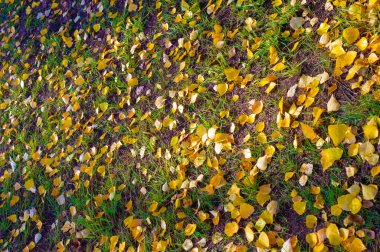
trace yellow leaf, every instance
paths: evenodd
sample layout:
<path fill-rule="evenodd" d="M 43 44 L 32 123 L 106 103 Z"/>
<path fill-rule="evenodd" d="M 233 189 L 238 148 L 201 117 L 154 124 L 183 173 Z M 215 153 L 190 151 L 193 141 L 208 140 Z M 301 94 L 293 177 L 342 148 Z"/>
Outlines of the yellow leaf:
<path fill-rule="evenodd" d="M 228 89 L 228 85 L 226 84 L 219 84 L 215 86 L 214 85 L 214 90 L 217 91 L 220 96 L 224 95 L 227 91 Z"/>
<path fill-rule="evenodd" d="M 225 225 L 224 233 L 229 237 L 233 236 L 234 234 L 238 232 L 239 227 L 237 223 L 235 222 L 230 222 Z"/>
<path fill-rule="evenodd" d="M 242 203 L 240 206 L 240 213 L 241 217 L 245 219 L 249 217 L 254 211 L 254 207 L 251 205 L 246 203 Z"/>
<path fill-rule="evenodd" d="M 372 177 L 373 177 L 377 176 L 380 172 L 380 165 L 376 165 L 378 166 L 373 167 L 370 172 L 371 172 Z"/>
<path fill-rule="evenodd" d="M 318 238 L 317 233 L 311 233 L 307 234 L 305 238 L 306 238 L 306 241 L 310 246 L 311 247 L 313 248 L 317 243 L 318 242 Z"/>
<path fill-rule="evenodd" d="M 349 27 L 343 30 L 343 38 L 350 44 L 354 43 L 358 38 L 360 34 L 358 29 L 353 27 Z"/>
<path fill-rule="evenodd" d="M 316 133 L 314 132 L 313 128 L 312 128 L 306 124 L 301 122 L 300 124 L 301 124 L 302 131 L 305 137 L 308 139 L 312 140 L 318 137 Z"/>
<path fill-rule="evenodd" d="M 36 188 L 35 190 L 35 185 L 33 179 L 30 179 L 26 181 L 25 184 L 25 189 L 28 190 L 33 191 L 33 188 L 35 192 Z"/>
<path fill-rule="evenodd" d="M 300 202 L 294 202 L 293 205 L 293 209 L 298 213 L 296 214 L 301 215 L 305 212 L 306 208 L 306 202 L 298 201 Z"/>
<path fill-rule="evenodd" d="M 265 232 L 261 232 L 258 239 L 255 243 L 255 246 L 262 249 L 269 249 L 270 247 L 270 243 L 268 235 Z"/>
<path fill-rule="evenodd" d="M 102 112 L 104 113 L 108 108 L 108 103 L 106 102 L 104 102 L 99 105 L 99 106 Z"/>
<path fill-rule="evenodd" d="M 367 185 L 361 184 L 362 188 L 362 191 L 364 200 L 371 200 L 375 199 L 376 196 L 378 192 L 378 186 L 374 184 L 371 184 Z"/>
<path fill-rule="evenodd" d="M 81 76 L 79 76 L 79 77 L 75 79 L 75 84 L 78 85 L 82 85 L 85 81 L 83 77 Z"/>
<path fill-rule="evenodd" d="M 102 59 L 104 60 L 100 60 L 98 63 L 97 68 L 99 71 L 104 70 L 107 66 L 108 62 L 112 59 Z"/>
<path fill-rule="evenodd" d="M 252 229 L 247 225 L 244 230 L 245 231 L 245 235 L 248 242 L 249 243 L 251 243 L 254 239 L 254 233 Z"/>
<path fill-rule="evenodd" d="M 270 46 L 269 50 L 270 49 L 269 61 L 271 65 L 274 64 L 279 61 L 279 59 L 277 51 L 275 47 L 274 46 Z"/>
<path fill-rule="evenodd" d="M 112 236 L 110 239 L 110 251 L 114 251 L 114 249 L 115 249 L 119 239 L 119 236 Z"/>
<path fill-rule="evenodd" d="M 348 126 L 344 124 L 339 124 L 337 125 L 329 125 L 328 128 L 328 133 L 333 142 L 335 146 L 337 146 L 344 140 L 346 135 L 346 131 L 348 130 Z"/>
<path fill-rule="evenodd" d="M 316 217 L 313 215 L 307 215 L 306 218 L 306 227 L 310 229 L 314 228 L 317 223 L 317 217 Z"/>
<path fill-rule="evenodd" d="M 337 57 L 336 63 L 336 67 L 339 68 L 343 68 L 352 64 L 354 61 L 357 55 L 357 52 L 355 51 L 348 51 L 348 52 L 344 54 Z"/>
<path fill-rule="evenodd" d="M 317 28 L 317 33 L 318 35 L 322 35 L 326 33 L 330 27 L 331 26 L 326 23 L 321 23 L 318 29 Z"/>
<path fill-rule="evenodd" d="M 228 68 L 224 70 L 225 76 L 226 74 L 227 81 L 233 81 L 237 79 L 239 75 L 240 71 L 240 70 L 233 68 Z"/>
<path fill-rule="evenodd" d="M 368 44 L 368 40 L 364 37 L 362 37 L 358 42 L 357 40 L 356 46 L 362 51 L 363 51 L 367 48 Z"/>
<path fill-rule="evenodd" d="M 100 30 L 100 24 L 94 24 L 93 27 L 94 31 L 97 32 Z"/>
<path fill-rule="evenodd" d="M 17 203 L 19 201 L 20 197 L 16 195 L 13 195 L 11 199 L 10 204 L 11 207 Z"/>
<path fill-rule="evenodd" d="M 326 235 L 331 245 L 339 245 L 341 243 L 342 239 L 340 236 L 339 230 L 335 223 L 331 223 L 326 229 Z"/>
<path fill-rule="evenodd" d="M 363 126 L 364 137 L 367 139 L 372 139 L 377 138 L 379 134 L 378 129 L 376 124 L 367 124 Z"/>
<path fill-rule="evenodd" d="M 356 214 L 361 210 L 362 204 L 360 200 L 355 197 L 351 202 L 350 206 L 350 210 L 352 214 Z"/>
<path fill-rule="evenodd" d="M 185 235 L 187 236 L 191 236 L 195 231 L 197 226 L 195 225 L 197 224 L 188 224 L 185 229 Z"/>
<path fill-rule="evenodd" d="M 367 249 L 365 245 L 363 243 L 359 238 L 354 238 L 348 248 L 348 251 L 351 252 L 358 252 L 365 251 Z"/>
<path fill-rule="evenodd" d="M 340 159 L 343 153 L 343 150 L 339 148 L 331 148 L 327 149 L 323 149 L 321 152 L 321 157 L 320 162 L 321 160 L 322 166 L 324 171 L 330 167 L 336 161 Z"/>
<path fill-rule="evenodd" d="M 335 205 L 331 206 L 331 214 L 335 216 L 340 216 L 342 212 L 342 208 L 338 205 Z"/>
<path fill-rule="evenodd" d="M 343 195 L 339 197 L 338 196 L 337 203 L 338 201 L 338 206 L 342 209 L 346 211 L 350 211 L 350 205 L 352 201 L 355 197 L 355 196 L 351 194 L 346 194 L 348 195 Z"/>
<path fill-rule="evenodd" d="M 248 59 L 252 59 L 253 57 L 254 56 L 252 51 L 247 47 L 246 51 L 247 49 L 247 57 Z"/>
<path fill-rule="evenodd" d="M 284 177 L 284 181 L 287 181 L 293 177 L 294 173 L 295 172 L 286 172 Z"/>
<path fill-rule="evenodd" d="M 282 70 L 286 69 L 286 64 L 285 66 L 284 62 L 280 62 L 276 64 L 272 69 L 273 71 L 278 72 L 282 71 Z"/>
<path fill-rule="evenodd" d="M 14 214 L 13 214 L 9 216 L 8 215 L 7 220 L 8 220 L 14 223 L 17 221 L 17 216 Z"/>

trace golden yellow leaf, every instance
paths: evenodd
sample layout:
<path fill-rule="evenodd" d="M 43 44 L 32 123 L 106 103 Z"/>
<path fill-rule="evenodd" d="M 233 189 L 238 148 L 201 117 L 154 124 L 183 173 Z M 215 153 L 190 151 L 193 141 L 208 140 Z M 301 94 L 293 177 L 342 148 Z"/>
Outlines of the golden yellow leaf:
<path fill-rule="evenodd" d="M 343 30 L 343 38 L 350 44 L 354 43 L 358 38 L 360 34 L 358 29 L 353 27 L 349 27 Z"/>
<path fill-rule="evenodd" d="M 229 237 L 233 236 L 234 234 L 238 232 L 239 227 L 237 223 L 235 222 L 228 222 L 230 223 L 226 223 L 224 231 L 225 234 Z"/>
<path fill-rule="evenodd" d="M 373 167 L 370 172 L 371 172 L 372 177 L 373 177 L 377 176 L 380 172 L 380 165 L 376 165 L 378 166 Z"/>
<path fill-rule="evenodd" d="M 337 125 L 329 125 L 328 128 L 328 133 L 333 142 L 335 146 L 337 146 L 344 140 L 346 135 L 346 131 L 348 130 L 348 126 L 344 124 L 339 124 Z"/>
<path fill-rule="evenodd" d="M 342 238 L 340 236 L 339 230 L 335 223 L 331 223 L 326 229 L 326 236 L 328 239 L 331 245 L 338 245 L 342 242 Z"/>
<path fill-rule="evenodd" d="M 317 233 L 310 233 L 308 234 L 307 234 L 305 238 L 306 238 L 306 241 L 312 248 L 315 247 L 315 246 L 318 242 L 318 238 Z"/>
<path fill-rule="evenodd" d="M 367 248 L 366 247 L 360 239 L 355 237 L 352 241 L 348 248 L 348 251 L 351 252 L 358 252 L 365 251 Z"/>
<path fill-rule="evenodd" d="M 17 219 L 17 216 L 14 214 L 13 214 L 9 216 L 8 215 L 7 220 L 8 220 L 14 223 L 16 223 Z"/>
<path fill-rule="evenodd" d="M 321 23 L 318 29 L 317 28 L 317 33 L 318 35 L 322 35 L 326 33 L 330 27 L 331 26 L 326 23 Z"/>
<path fill-rule="evenodd" d="M 361 210 L 362 204 L 360 200 L 355 197 L 351 202 L 350 206 L 350 210 L 352 214 L 356 214 Z"/>
<path fill-rule="evenodd" d="M 355 51 L 348 51 L 348 52 L 344 54 L 337 57 L 336 63 L 336 67 L 339 68 L 343 68 L 352 64 L 354 61 L 357 55 L 357 52 Z"/>
<path fill-rule="evenodd" d="M 331 214 L 335 216 L 340 216 L 342 212 L 342 208 L 338 205 L 335 205 L 331 206 Z"/>
<path fill-rule="evenodd" d="M 294 172 L 286 172 L 284 177 L 284 181 L 288 181 L 290 179 L 294 176 Z"/>
<path fill-rule="evenodd" d="M 240 70 L 233 68 L 228 68 L 224 70 L 225 76 L 226 74 L 227 81 L 233 81 L 237 79 L 239 75 L 240 71 Z"/>
<path fill-rule="evenodd" d="M 377 138 L 379 134 L 377 125 L 375 124 L 367 124 L 363 126 L 364 137 L 367 139 L 372 139 Z"/>
<path fill-rule="evenodd" d="M 110 251 L 114 251 L 114 249 L 115 249 L 119 239 L 119 236 L 112 236 L 110 239 Z"/>
<path fill-rule="evenodd" d="M 318 137 L 316 133 L 314 132 L 313 128 L 312 128 L 306 124 L 301 122 L 300 125 L 301 123 L 301 128 L 303 133 L 306 138 L 312 140 Z"/>
<path fill-rule="evenodd" d="M 217 91 L 220 96 L 224 95 L 227 92 L 228 88 L 228 84 L 224 84 L 226 83 L 222 84 L 219 84 L 214 86 L 214 90 Z"/>
<path fill-rule="evenodd" d="M 306 202 L 302 201 L 296 201 L 298 202 L 294 202 L 293 205 L 293 209 L 296 211 L 298 215 L 302 215 L 305 212 L 306 208 Z"/>
<path fill-rule="evenodd" d="M 254 114 L 258 114 L 262 112 L 263 108 L 263 101 L 253 101 L 252 107 L 251 108 Z"/>
<path fill-rule="evenodd" d="M 191 236 L 195 231 L 197 226 L 195 225 L 197 224 L 188 224 L 185 229 L 185 235 L 187 236 Z"/>
<path fill-rule="evenodd" d="M 245 219 L 249 217 L 254 211 L 254 207 L 251 205 L 247 203 L 242 203 L 240 206 L 240 213 L 241 217 Z"/>
<path fill-rule="evenodd" d="M 20 197 L 16 195 L 13 195 L 11 199 L 10 204 L 11 207 L 17 203 L 19 201 Z"/>
<path fill-rule="evenodd" d="M 331 148 L 327 149 L 323 149 L 321 152 L 321 157 L 320 162 L 321 160 L 322 166 L 324 171 L 333 165 L 334 162 L 340 159 L 343 153 L 343 150 L 339 148 Z"/>
<path fill-rule="evenodd" d="M 98 70 L 100 71 L 105 69 L 106 68 L 108 63 L 111 59 L 103 59 L 99 61 L 97 67 Z"/>
<path fill-rule="evenodd" d="M 363 51 L 367 48 L 368 44 L 368 41 L 366 37 L 362 37 L 361 39 L 357 41 L 356 46 L 362 51 Z"/>
<path fill-rule="evenodd" d="M 270 51 L 269 60 L 271 65 L 274 64 L 279 61 L 279 59 L 277 51 L 275 47 L 274 46 L 270 46 Z"/>
<path fill-rule="evenodd" d="M 85 81 L 83 77 L 81 76 L 79 76 L 79 77 L 75 79 L 75 84 L 78 85 L 82 85 Z"/>

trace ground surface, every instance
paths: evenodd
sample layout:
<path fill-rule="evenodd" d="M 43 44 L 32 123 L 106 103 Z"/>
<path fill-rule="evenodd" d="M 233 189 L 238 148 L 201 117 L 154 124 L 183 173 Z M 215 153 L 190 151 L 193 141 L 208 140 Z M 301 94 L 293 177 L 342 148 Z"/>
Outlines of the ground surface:
<path fill-rule="evenodd" d="M 176 1 L 170 0 L 130 1 L 23 1 L 1 0 L 0 8 L 0 250 L 7 251 L 265 251 L 380 251 L 379 145 L 380 107 L 380 2 L 376 0 L 301 0 Z"/>

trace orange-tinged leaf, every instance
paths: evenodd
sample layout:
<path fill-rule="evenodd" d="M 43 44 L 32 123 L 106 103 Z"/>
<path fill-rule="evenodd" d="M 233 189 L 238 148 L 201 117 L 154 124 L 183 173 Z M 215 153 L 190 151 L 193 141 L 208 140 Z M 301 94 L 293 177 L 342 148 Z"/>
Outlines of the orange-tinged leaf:
<path fill-rule="evenodd" d="M 83 77 L 81 76 L 79 76 L 79 77 L 75 79 L 75 84 L 78 85 L 82 85 L 85 81 Z"/>
<path fill-rule="evenodd" d="M 263 101 L 254 101 L 251 108 L 254 114 L 258 114 L 262 112 L 263 108 Z"/>
<path fill-rule="evenodd" d="M 112 236 L 110 239 L 110 251 L 114 251 L 114 249 L 115 249 L 119 239 L 119 236 Z"/>
<path fill-rule="evenodd" d="M 313 128 L 304 123 L 301 122 L 300 125 L 301 123 L 301 128 L 303 133 L 306 138 L 312 140 L 318 137 L 316 133 L 314 132 Z"/>
<path fill-rule="evenodd" d="M 239 227 L 237 223 L 235 222 L 230 222 L 225 225 L 224 233 L 229 237 L 233 236 L 234 234 L 238 232 Z"/>

